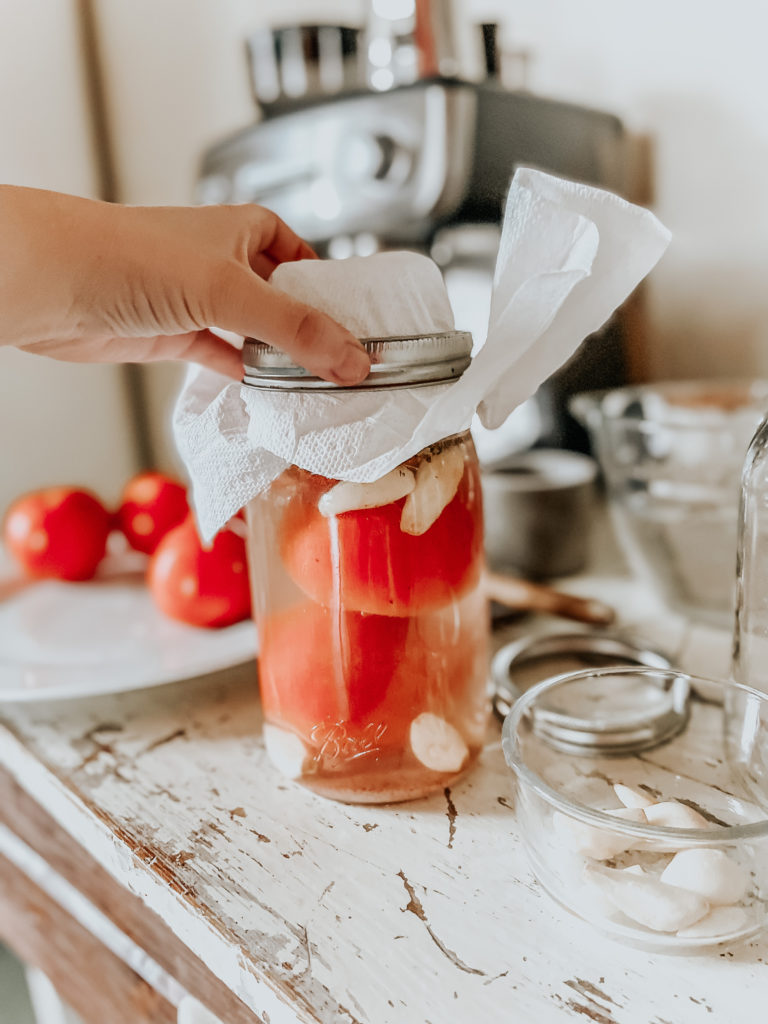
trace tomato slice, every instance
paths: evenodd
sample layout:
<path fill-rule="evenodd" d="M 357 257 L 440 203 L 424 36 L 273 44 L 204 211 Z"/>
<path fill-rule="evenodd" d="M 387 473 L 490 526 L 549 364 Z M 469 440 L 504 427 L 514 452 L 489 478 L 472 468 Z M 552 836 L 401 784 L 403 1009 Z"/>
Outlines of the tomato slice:
<path fill-rule="evenodd" d="M 422 711 L 431 710 L 444 717 L 463 720 L 469 693 L 476 689 L 478 646 L 473 630 L 478 629 L 478 616 L 457 624 L 451 609 L 411 618 L 338 611 L 307 600 L 276 613 L 259 617 L 259 676 L 265 719 L 299 734 L 307 743 L 333 759 L 347 760 L 376 748 L 405 747 L 410 722 Z M 482 658 L 481 674 L 485 670 L 484 647 L 479 645 Z M 484 615 L 485 604 L 480 594 L 477 599 Z"/>
<path fill-rule="evenodd" d="M 331 484 L 319 476 L 314 484 L 301 487 L 295 499 L 287 504 L 280 531 L 280 553 L 289 575 L 310 597 L 322 604 L 375 615 L 404 616 L 447 605 L 477 583 L 481 569 L 482 547 L 480 484 L 476 468 L 469 465 L 453 499 L 426 533 L 416 536 L 403 532 L 400 523 L 405 498 L 379 508 L 346 512 L 328 519 L 319 512 L 316 500 Z"/>
<path fill-rule="evenodd" d="M 371 722 L 395 682 L 409 627 L 408 620 L 344 611 L 338 612 L 309 600 L 259 619 L 259 674 L 265 715 L 272 721 L 291 725 L 308 738 L 319 727 L 346 722 L 358 727 Z"/>

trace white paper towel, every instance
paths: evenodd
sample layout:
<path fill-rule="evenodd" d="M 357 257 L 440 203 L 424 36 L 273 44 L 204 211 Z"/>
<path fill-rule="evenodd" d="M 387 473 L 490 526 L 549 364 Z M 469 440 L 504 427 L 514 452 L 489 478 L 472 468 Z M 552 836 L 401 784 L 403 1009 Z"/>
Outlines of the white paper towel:
<path fill-rule="evenodd" d="M 387 252 L 368 257 L 352 257 L 343 261 L 300 261 L 281 264 L 272 274 L 271 284 L 307 304 L 320 309 L 343 324 L 357 337 L 397 337 L 452 331 L 454 327 L 453 313 L 441 272 L 432 260 L 413 252 Z"/>
<path fill-rule="evenodd" d="M 509 193 L 496 268 L 488 337 L 461 378 L 448 384 L 378 391 L 275 392 L 238 385 L 197 366 L 190 369 L 174 415 L 175 440 L 190 473 L 195 507 L 202 536 L 209 539 L 235 513 L 292 464 L 330 478 L 360 481 L 373 481 L 432 442 L 466 429 L 477 410 L 485 427 L 496 427 L 574 352 L 584 338 L 598 329 L 656 263 L 669 243 L 670 234 L 651 213 L 607 192 L 521 168 L 515 175 Z M 362 338 L 450 330 L 454 324 L 438 270 L 429 260 L 412 253 L 389 253 L 356 260 L 284 264 L 273 273 L 272 283 L 327 312 Z"/>

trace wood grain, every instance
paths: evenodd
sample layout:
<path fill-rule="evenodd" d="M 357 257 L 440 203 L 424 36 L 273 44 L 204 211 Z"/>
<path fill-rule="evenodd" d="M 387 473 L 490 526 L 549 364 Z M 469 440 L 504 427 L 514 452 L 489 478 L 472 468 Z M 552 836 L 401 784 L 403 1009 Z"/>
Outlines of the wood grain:
<path fill-rule="evenodd" d="M 0 855 L 0 937 L 25 963 L 40 968 L 48 977 L 63 1000 L 77 1012 L 86 1024 L 174 1024 L 177 1012 L 172 1005 L 151 989 L 149 985 L 103 946 L 84 928 L 63 910 L 9 861 Z"/>
<path fill-rule="evenodd" d="M 564 592 L 543 584 L 519 578 L 487 571 L 484 577 L 484 587 L 486 596 L 510 609 L 528 612 L 532 611 L 541 612 L 597 626 L 609 626 L 615 621 L 616 614 L 613 608 L 594 598 L 587 598 Z"/>
<path fill-rule="evenodd" d="M 117 882 L 30 797 L 6 771 L 0 769 L 0 820 L 33 849 L 42 856 L 53 869 L 70 883 L 172 976 L 191 994 L 229 1024 L 261 1024 L 260 1018 L 245 1006 L 174 934 L 163 921 L 140 900 Z"/>

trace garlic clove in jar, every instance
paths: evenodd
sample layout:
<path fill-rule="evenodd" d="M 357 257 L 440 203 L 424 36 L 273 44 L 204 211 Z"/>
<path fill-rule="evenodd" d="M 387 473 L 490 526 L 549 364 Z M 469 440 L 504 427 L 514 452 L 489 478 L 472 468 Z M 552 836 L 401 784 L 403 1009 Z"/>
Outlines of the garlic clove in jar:
<path fill-rule="evenodd" d="M 616 783 L 613 788 L 617 797 L 626 808 L 646 808 L 654 803 L 653 798 L 644 792 L 622 784 Z"/>
<path fill-rule="evenodd" d="M 709 912 L 710 906 L 705 898 L 688 890 L 665 884 L 655 879 L 599 865 L 588 865 L 585 870 L 586 876 L 616 909 L 632 920 L 654 931 L 663 932 L 677 932 L 690 926 L 701 919 Z"/>
<path fill-rule="evenodd" d="M 263 735 L 267 754 L 274 765 L 284 776 L 290 779 L 296 779 L 303 773 L 307 760 L 307 750 L 301 739 L 295 733 L 264 722 L 263 729 Z"/>
<path fill-rule="evenodd" d="M 678 937 L 691 939 L 700 938 L 715 938 L 719 936 L 729 936 L 741 933 L 750 924 L 750 916 L 743 908 L 730 906 L 719 906 L 712 909 L 708 914 L 692 925 L 677 932 Z"/>
<path fill-rule="evenodd" d="M 666 801 L 652 804 L 645 808 L 645 812 L 648 823 L 659 826 L 683 829 L 708 829 L 714 826 L 698 812 L 687 805 L 674 801 Z"/>
<path fill-rule="evenodd" d="M 597 860 L 609 859 L 641 844 L 641 840 L 612 831 L 608 828 L 588 824 L 560 812 L 556 812 L 553 817 L 553 823 L 563 842 L 582 856 Z M 646 823 L 645 812 L 640 808 L 621 808 L 614 810 L 608 810 L 603 812 L 625 821 L 641 824 Z"/>
<path fill-rule="evenodd" d="M 452 501 L 456 494 L 465 470 L 464 454 L 460 446 L 454 445 L 437 454 L 425 457 L 417 469 L 415 486 L 404 504 L 400 525 L 403 532 L 417 536 L 426 532 L 437 520 L 446 506 Z"/>
<path fill-rule="evenodd" d="M 742 866 L 732 859 L 723 850 L 703 848 L 682 850 L 674 856 L 659 878 L 663 883 L 680 887 L 700 894 L 714 905 L 724 905 L 738 902 L 745 895 L 748 883 L 748 876 Z"/>
<path fill-rule="evenodd" d="M 375 508 L 387 505 L 409 495 L 414 489 L 416 481 L 414 473 L 408 467 L 398 467 L 377 480 L 369 483 L 358 483 L 342 481 L 321 496 L 318 503 L 318 509 L 322 515 L 329 518 L 346 512 Z"/>
<path fill-rule="evenodd" d="M 469 752 L 467 745 L 458 730 L 443 718 L 428 712 L 424 712 L 416 717 L 411 723 L 409 734 L 411 749 L 416 758 L 428 769 L 439 772 L 452 772 L 459 771 L 463 765 Z"/>

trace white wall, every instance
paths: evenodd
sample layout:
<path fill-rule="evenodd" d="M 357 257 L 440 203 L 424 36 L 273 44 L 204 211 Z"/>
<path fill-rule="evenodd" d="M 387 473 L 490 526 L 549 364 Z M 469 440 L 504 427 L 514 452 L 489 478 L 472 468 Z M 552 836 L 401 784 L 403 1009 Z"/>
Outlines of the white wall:
<path fill-rule="evenodd" d="M 633 130 L 651 135 L 654 154 L 655 209 L 675 234 L 671 248 L 649 282 L 651 329 L 651 371 L 657 376 L 768 374 L 768 291 L 764 282 L 768 260 L 768 190 L 765 186 L 765 169 L 768 158 L 768 65 L 766 61 L 768 7 L 753 0 L 731 0 L 726 4 L 712 0 L 646 0 L 641 4 L 618 3 L 614 0 L 519 0 L 483 6 L 511 12 L 507 38 L 533 50 L 531 86 L 537 91 L 616 111 Z"/>
<path fill-rule="evenodd" d="M 123 481 L 134 469 L 133 447 L 127 417 L 122 370 L 108 366 L 74 366 L 0 347 L 0 512 L 21 491 L 54 483 L 78 482 L 98 489 L 110 499 L 116 496 Z M 0 181 L 93 196 L 97 186 L 86 106 L 74 4 L 71 0 L 2 0 L 0 7 Z"/>
<path fill-rule="evenodd" d="M 215 139 L 255 121 L 256 113 L 249 89 L 244 40 L 250 29 L 270 22 L 337 18 L 358 20 L 362 4 L 356 0 L 159 0 L 96 0 L 99 29 L 108 75 L 108 100 L 123 200 L 136 203 L 182 203 L 191 201 L 199 156 Z"/>

